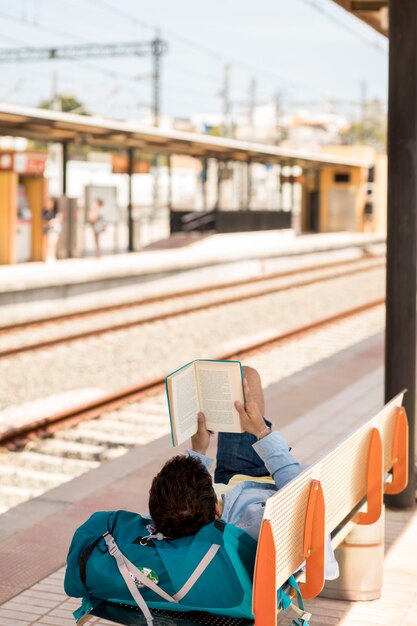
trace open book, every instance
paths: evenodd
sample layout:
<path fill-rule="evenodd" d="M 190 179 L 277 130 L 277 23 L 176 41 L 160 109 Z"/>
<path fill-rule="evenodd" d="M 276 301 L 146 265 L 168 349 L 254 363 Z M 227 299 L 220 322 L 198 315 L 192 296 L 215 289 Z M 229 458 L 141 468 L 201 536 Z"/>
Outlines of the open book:
<path fill-rule="evenodd" d="M 242 432 L 239 415 L 233 403 L 238 400 L 244 404 L 243 380 L 242 367 L 240 361 L 216 360 L 195 360 L 167 376 L 165 380 L 171 426 L 173 445 L 179 445 L 196 433 L 198 428 L 197 414 L 200 410 L 205 414 L 207 429 L 219 432 Z"/>

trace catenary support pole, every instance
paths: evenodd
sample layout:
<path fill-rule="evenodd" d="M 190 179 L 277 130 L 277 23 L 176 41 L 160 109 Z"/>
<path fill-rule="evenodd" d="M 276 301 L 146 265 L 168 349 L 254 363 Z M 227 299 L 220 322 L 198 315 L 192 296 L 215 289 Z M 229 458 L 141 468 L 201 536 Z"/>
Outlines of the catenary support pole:
<path fill-rule="evenodd" d="M 62 186 L 61 188 L 62 196 L 66 196 L 67 192 L 67 173 L 68 151 L 68 143 L 69 142 L 66 141 L 62 142 L 62 162 L 61 160 L 62 168 Z"/>
<path fill-rule="evenodd" d="M 65 255 L 68 259 L 72 257 L 72 244 L 74 233 L 74 217 L 71 205 L 67 198 L 68 161 L 69 153 L 69 145 L 67 141 L 62 141 L 61 164 L 62 169 L 61 176 L 61 193 L 63 206 L 66 217 L 66 236 L 64 244 L 65 250 Z"/>
<path fill-rule="evenodd" d="M 409 460 L 409 485 L 403 492 L 395 496 L 387 496 L 387 504 L 402 508 L 415 506 L 415 479 L 414 474 L 415 452 L 416 339 L 417 229 L 417 4 L 415 0 L 389 0 L 390 41 L 389 64 L 388 147 L 388 204 L 387 249 L 386 349 L 385 358 L 385 396 L 387 400 L 406 387 L 405 405 L 410 426 Z"/>
<path fill-rule="evenodd" d="M 246 209 L 249 210 L 252 208 L 252 197 L 253 193 L 252 178 L 252 163 L 249 161 L 247 161 L 246 166 L 247 183 L 246 184 L 247 195 L 246 202 Z"/>
<path fill-rule="evenodd" d="M 201 160 L 202 171 L 201 169 L 201 183 L 202 203 L 202 207 L 205 212 L 208 208 L 207 193 L 207 188 L 208 166 L 208 160 L 209 159 L 205 158 Z"/>
<path fill-rule="evenodd" d="M 173 179 L 172 156 L 171 154 L 167 156 L 168 181 L 167 198 L 167 205 L 170 212 L 172 210 L 173 198 Z"/>
<path fill-rule="evenodd" d="M 133 253 L 134 249 L 134 233 L 133 210 L 133 197 L 132 180 L 134 168 L 134 149 L 129 147 L 128 152 L 128 204 L 127 208 L 128 214 L 128 251 Z"/>
<path fill-rule="evenodd" d="M 220 208 L 221 203 L 222 199 L 222 187 L 223 177 L 222 179 L 223 171 L 223 162 L 222 162 L 217 159 L 217 178 L 216 195 L 216 199 L 214 207 L 215 210 L 219 210 Z"/>

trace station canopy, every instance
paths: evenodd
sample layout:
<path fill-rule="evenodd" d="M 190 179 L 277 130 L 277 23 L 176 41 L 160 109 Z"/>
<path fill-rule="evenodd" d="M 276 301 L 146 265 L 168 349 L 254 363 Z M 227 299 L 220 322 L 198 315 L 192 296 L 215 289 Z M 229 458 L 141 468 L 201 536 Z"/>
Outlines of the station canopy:
<path fill-rule="evenodd" d="M 267 144 L 236 140 L 195 133 L 146 127 L 134 123 L 122 122 L 94 116 L 86 116 L 0 103 L 0 135 L 24 137 L 35 140 L 49 142 L 65 142 L 77 144 L 84 144 L 97 148 L 117 150 L 135 149 L 156 154 L 173 154 L 186 155 L 199 158 L 213 158 L 221 160 L 249 161 L 264 163 L 277 163 L 307 167 L 327 165 L 358 167 L 368 168 L 373 164 L 367 159 L 302 149 L 288 149 Z"/>
<path fill-rule="evenodd" d="M 382 34 L 388 36 L 388 29 L 389 25 L 388 14 L 388 0 L 335 0 L 333 1 L 362 20 Z"/>

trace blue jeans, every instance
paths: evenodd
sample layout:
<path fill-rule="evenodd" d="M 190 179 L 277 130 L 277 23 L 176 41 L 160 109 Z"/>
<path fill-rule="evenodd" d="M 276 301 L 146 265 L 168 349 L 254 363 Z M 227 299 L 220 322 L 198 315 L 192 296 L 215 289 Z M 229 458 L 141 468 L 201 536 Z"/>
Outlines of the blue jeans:
<path fill-rule="evenodd" d="M 243 474 L 255 477 L 261 477 L 270 475 L 263 462 L 251 445 L 257 441 L 256 436 L 246 433 L 219 433 L 218 438 L 216 465 L 214 477 L 214 482 L 227 484 L 233 475 L 238 474 Z M 271 422 L 264 418 L 266 425 L 271 427 Z"/>

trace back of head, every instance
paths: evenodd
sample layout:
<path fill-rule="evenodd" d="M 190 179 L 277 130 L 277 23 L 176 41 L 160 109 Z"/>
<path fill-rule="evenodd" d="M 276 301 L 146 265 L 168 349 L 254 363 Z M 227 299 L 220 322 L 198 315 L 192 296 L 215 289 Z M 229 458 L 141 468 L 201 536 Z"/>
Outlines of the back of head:
<path fill-rule="evenodd" d="M 167 462 L 153 480 L 150 491 L 149 506 L 150 514 L 158 532 L 162 532 L 167 538 L 178 538 L 194 534 L 201 528 L 215 519 L 216 498 L 210 474 L 198 458 L 190 456 L 175 456 Z"/>

